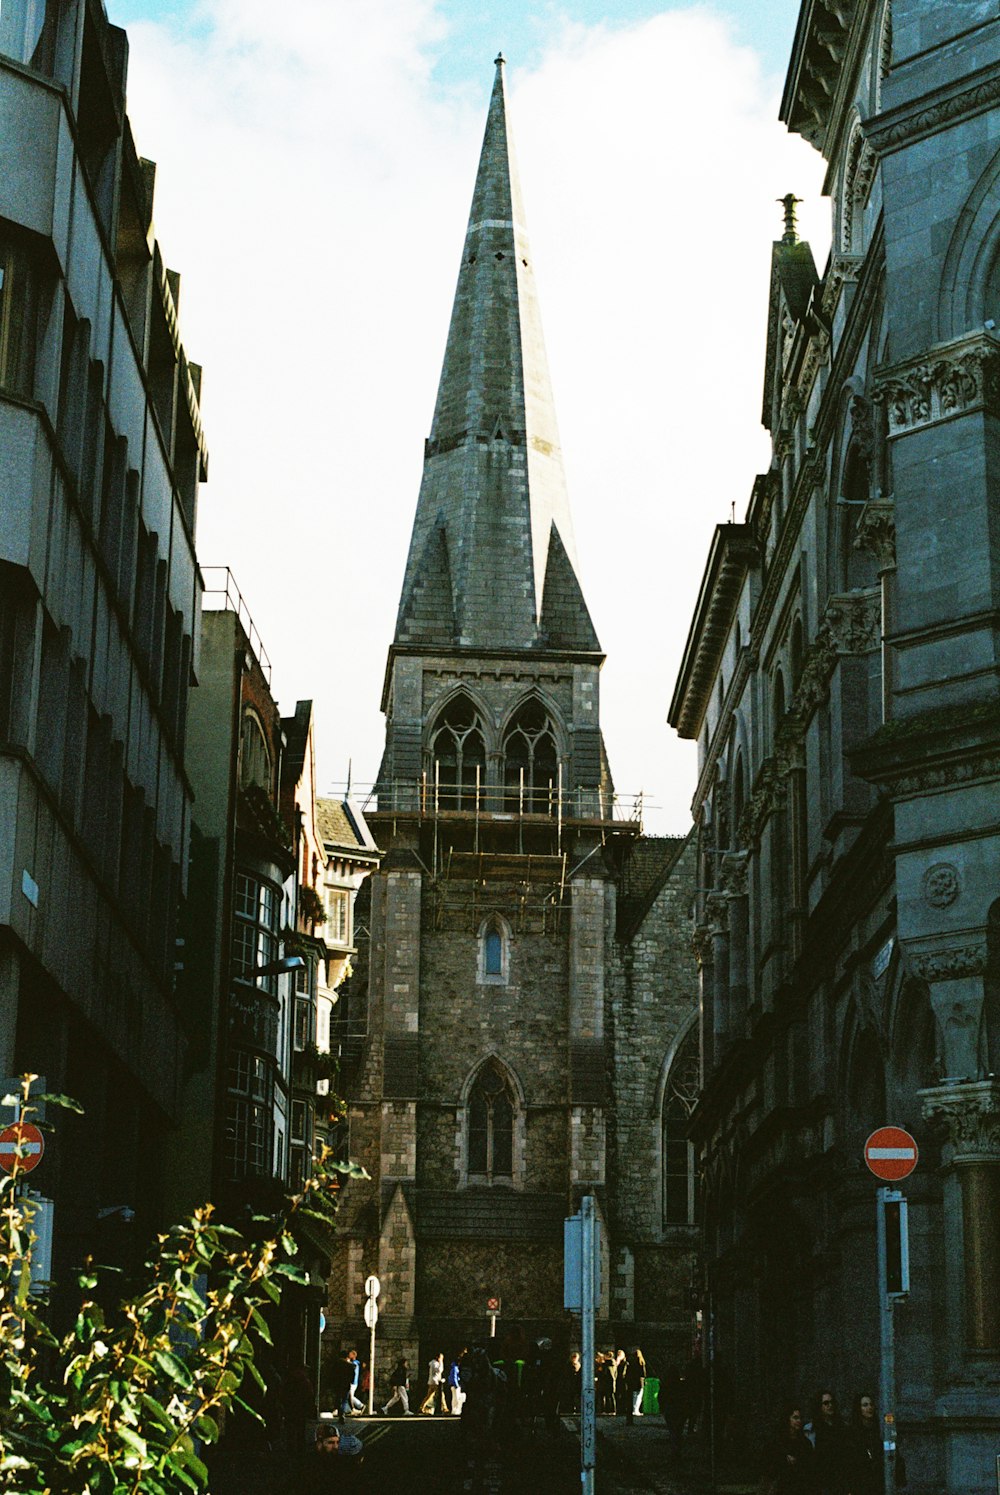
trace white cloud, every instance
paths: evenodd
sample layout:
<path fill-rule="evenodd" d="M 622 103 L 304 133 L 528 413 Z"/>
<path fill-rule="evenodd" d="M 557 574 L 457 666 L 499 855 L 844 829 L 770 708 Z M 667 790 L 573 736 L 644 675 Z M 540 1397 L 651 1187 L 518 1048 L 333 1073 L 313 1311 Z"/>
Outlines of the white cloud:
<path fill-rule="evenodd" d="M 198 519 L 201 560 L 231 565 L 274 665 L 274 688 L 286 712 L 300 696 L 316 701 L 322 774 L 341 779 L 351 754 L 357 778 L 372 778 L 381 752 L 380 694 L 493 71 L 485 62 L 480 88 L 439 90 L 431 73 L 445 27 L 431 0 L 286 0 L 203 0 L 197 35 L 182 36 L 147 23 L 131 28 L 129 109 L 139 150 L 158 161 L 156 221 L 166 260 L 183 272 L 181 319 L 188 356 L 205 364 L 204 413 L 212 464 Z M 683 829 L 694 780 L 691 748 L 675 743 L 664 719 L 714 523 L 742 513 L 755 472 L 768 461 L 759 418 L 770 243 L 781 227 L 776 198 L 791 189 L 810 199 L 802 215 L 818 253 L 826 251 L 819 159 L 777 125 L 774 84 L 713 14 L 693 8 L 620 30 L 564 25 L 533 72 L 518 72 L 514 40 L 509 42 L 513 120 L 586 592 L 606 652 L 602 719 L 618 788 L 645 789 L 664 810 L 654 828 Z"/>

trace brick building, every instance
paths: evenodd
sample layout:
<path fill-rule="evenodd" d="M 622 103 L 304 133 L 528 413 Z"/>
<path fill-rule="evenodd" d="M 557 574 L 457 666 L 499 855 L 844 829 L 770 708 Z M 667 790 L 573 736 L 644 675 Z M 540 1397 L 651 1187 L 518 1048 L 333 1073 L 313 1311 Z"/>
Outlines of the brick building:
<path fill-rule="evenodd" d="M 706 1251 L 719 1354 L 739 1391 L 745 1422 L 760 1425 L 780 1399 L 832 1383 L 842 1400 L 878 1385 L 874 1182 L 861 1161 L 865 1136 L 887 1121 L 910 1127 L 921 1146 L 920 1166 L 909 1181 L 911 1294 L 896 1316 L 898 1390 L 896 1406 L 912 1491 L 978 1495 L 995 1487 L 1000 1316 L 994 1284 L 1000 1260 L 1000 942 L 1000 901 L 997 476 L 1000 288 L 1000 20 L 995 7 L 936 0 L 802 5 L 781 116 L 827 157 L 834 249 L 822 275 L 795 230 L 793 199 L 772 258 L 763 415 L 774 445 L 770 470 L 755 481 L 745 521 L 717 529 L 670 712 L 675 727 L 700 743 L 696 814 L 704 1090 L 693 1123 L 704 1166 Z"/>
<path fill-rule="evenodd" d="M 350 1151 L 372 1177 L 347 1187 L 327 1320 L 333 1345 L 360 1340 L 364 1276 L 375 1271 L 381 1280 L 382 1369 L 399 1349 L 415 1364 L 485 1333 L 487 1297 L 503 1302 L 499 1331 L 513 1351 L 544 1332 L 565 1342 L 574 1330 L 562 1307 L 562 1223 L 584 1192 L 595 1192 L 604 1228 L 600 1338 L 642 1344 L 662 1360 L 690 1349 L 689 1285 L 693 1211 L 689 1147 L 676 1125 L 676 1082 L 691 1053 L 682 1040 L 694 1012 L 695 978 L 689 938 L 690 858 L 683 840 L 642 841 L 637 809 L 615 795 L 600 731 L 599 680 L 603 655 L 582 594 L 520 194 L 508 137 L 502 60 L 498 64 L 383 696 L 388 730 L 375 807 L 365 812 L 385 858 L 363 891 L 368 938 L 345 996 L 356 1038 L 342 1077 L 350 1099 Z M 665 1203 L 660 1160 L 665 1096 L 672 1167 L 684 1166 L 682 1206 L 674 1177 Z"/>

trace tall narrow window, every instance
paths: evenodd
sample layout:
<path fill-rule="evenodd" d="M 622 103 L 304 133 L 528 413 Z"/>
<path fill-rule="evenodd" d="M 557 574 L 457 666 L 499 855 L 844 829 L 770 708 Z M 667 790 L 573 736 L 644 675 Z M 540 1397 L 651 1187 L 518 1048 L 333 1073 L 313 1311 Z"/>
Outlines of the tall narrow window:
<path fill-rule="evenodd" d="M 506 807 L 537 814 L 555 814 L 558 785 L 558 761 L 555 732 L 551 717 L 540 700 L 527 701 L 517 712 L 509 725 L 503 744 L 503 771 Z"/>
<path fill-rule="evenodd" d="M 508 928 L 500 918 L 495 916 L 481 926 L 478 944 L 478 979 L 480 983 L 505 984 L 508 978 Z"/>
<path fill-rule="evenodd" d="M 477 786 L 481 789 L 485 780 L 485 739 L 481 720 L 474 706 L 467 696 L 461 694 L 452 699 L 437 717 L 429 739 L 429 769 L 442 809 L 475 809 Z"/>
<path fill-rule="evenodd" d="M 490 1061 L 479 1074 L 469 1098 L 468 1173 L 472 1177 L 489 1182 L 513 1180 L 513 1135 L 514 1107 L 508 1084 L 498 1065 Z"/>
<path fill-rule="evenodd" d="M 693 1028 L 682 1042 L 669 1071 L 664 1093 L 662 1116 L 662 1154 L 663 1222 L 665 1226 L 690 1225 L 695 1223 L 697 1206 L 697 1177 L 694 1146 L 687 1138 L 688 1121 L 698 1096 L 700 1077 L 697 1030 Z"/>

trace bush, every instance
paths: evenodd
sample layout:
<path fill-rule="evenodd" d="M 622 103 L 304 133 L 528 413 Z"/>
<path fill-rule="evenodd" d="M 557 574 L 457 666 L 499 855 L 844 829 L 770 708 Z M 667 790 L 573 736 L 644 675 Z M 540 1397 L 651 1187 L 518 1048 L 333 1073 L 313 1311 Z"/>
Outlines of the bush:
<path fill-rule="evenodd" d="M 157 1238 L 157 1250 L 139 1290 L 107 1314 L 95 1297 L 101 1269 L 88 1262 L 78 1278 L 81 1301 L 73 1329 L 60 1339 L 46 1321 L 45 1300 L 32 1294 L 33 1203 L 18 1191 L 25 1170 L 19 1154 L 0 1182 L 0 1489 L 32 1495 L 61 1491 L 90 1495 L 165 1495 L 206 1489 L 208 1475 L 199 1450 L 218 1439 L 225 1414 L 236 1406 L 260 1420 L 243 1395 L 249 1379 L 266 1390 L 254 1358 L 255 1344 L 272 1342 L 265 1315 L 288 1280 L 306 1280 L 297 1263 L 296 1220 L 305 1216 L 330 1224 L 335 1207 L 335 1173 L 365 1176 L 363 1169 L 320 1156 L 312 1176 L 276 1220 L 265 1221 L 264 1240 L 253 1241 L 214 1219 L 210 1203 Z M 27 1121 L 38 1111 L 33 1099 L 81 1110 L 64 1096 L 31 1097 L 31 1076 L 24 1076 L 21 1115 Z"/>

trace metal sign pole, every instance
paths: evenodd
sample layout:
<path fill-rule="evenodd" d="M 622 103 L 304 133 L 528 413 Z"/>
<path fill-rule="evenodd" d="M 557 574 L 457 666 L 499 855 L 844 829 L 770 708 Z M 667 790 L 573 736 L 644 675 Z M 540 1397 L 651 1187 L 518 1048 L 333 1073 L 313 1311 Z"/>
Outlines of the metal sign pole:
<path fill-rule="evenodd" d="M 880 1411 L 882 1420 L 883 1486 L 884 1495 L 895 1495 L 895 1474 L 896 1452 L 895 1429 L 895 1361 L 893 1299 L 889 1292 L 887 1251 L 886 1208 L 890 1196 L 899 1197 L 888 1187 L 879 1187 L 876 1198 L 877 1216 L 878 1284 L 880 1328 Z"/>
<path fill-rule="evenodd" d="M 595 1487 L 596 1441 L 596 1423 L 594 1361 L 595 1271 L 595 1202 L 593 1196 L 587 1195 L 581 1200 L 582 1230 L 581 1358 L 581 1487 L 584 1495 L 593 1495 Z"/>
<path fill-rule="evenodd" d="M 372 1417 L 374 1408 L 375 1374 L 375 1341 L 378 1312 L 377 1298 L 380 1292 L 380 1282 L 376 1276 L 372 1275 L 366 1279 L 365 1286 L 366 1300 L 364 1314 L 365 1321 L 370 1330 L 369 1365 L 368 1415 Z"/>

